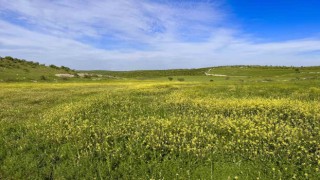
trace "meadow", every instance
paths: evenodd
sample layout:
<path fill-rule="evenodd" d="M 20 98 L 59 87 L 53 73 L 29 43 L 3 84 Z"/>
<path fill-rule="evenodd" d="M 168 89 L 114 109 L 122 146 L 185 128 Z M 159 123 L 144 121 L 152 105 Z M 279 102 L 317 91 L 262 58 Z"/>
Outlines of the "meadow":
<path fill-rule="evenodd" d="M 36 83 L 26 82 L 0 83 L 0 179 L 320 179 L 320 68 L 229 67 L 212 68 L 212 73 L 229 75 L 225 77 L 205 76 L 202 72 L 210 69 L 173 71 L 99 72 L 122 78 L 93 81 L 40 82 Z"/>

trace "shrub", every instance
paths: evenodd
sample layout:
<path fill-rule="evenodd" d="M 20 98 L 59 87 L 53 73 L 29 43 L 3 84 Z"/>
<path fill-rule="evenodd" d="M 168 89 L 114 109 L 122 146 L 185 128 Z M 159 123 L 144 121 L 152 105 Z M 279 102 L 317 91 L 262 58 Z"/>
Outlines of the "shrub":
<path fill-rule="evenodd" d="M 48 66 L 51 68 L 57 69 L 60 68 L 52 64 Z"/>
<path fill-rule="evenodd" d="M 87 74 L 86 74 L 82 77 L 87 78 L 91 78 L 91 76 Z"/>
<path fill-rule="evenodd" d="M 12 78 L 6 78 L 2 81 L 7 82 L 13 82 L 18 81 L 16 79 Z"/>
<path fill-rule="evenodd" d="M 169 81 L 172 81 L 174 79 L 172 77 L 168 77 Z"/>
<path fill-rule="evenodd" d="M 25 68 L 26 69 L 22 69 L 26 72 L 30 72 L 30 70 Z"/>
<path fill-rule="evenodd" d="M 183 78 L 178 78 L 177 80 L 181 82 L 186 80 Z"/>
<path fill-rule="evenodd" d="M 5 59 L 13 61 L 15 59 L 10 56 L 7 56 L 3 59 Z"/>
<path fill-rule="evenodd" d="M 67 77 L 61 77 L 61 80 L 66 81 L 70 79 Z"/>
<path fill-rule="evenodd" d="M 71 71 L 71 69 L 67 67 L 63 66 L 62 66 L 59 68 L 67 71 Z"/>
<path fill-rule="evenodd" d="M 47 80 L 47 78 L 43 75 L 41 75 L 40 78 L 40 80 Z"/>

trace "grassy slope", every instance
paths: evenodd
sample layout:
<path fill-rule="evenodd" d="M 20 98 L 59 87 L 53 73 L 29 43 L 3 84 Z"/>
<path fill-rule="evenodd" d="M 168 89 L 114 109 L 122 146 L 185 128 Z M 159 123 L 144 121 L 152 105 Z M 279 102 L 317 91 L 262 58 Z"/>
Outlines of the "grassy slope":
<path fill-rule="evenodd" d="M 0 58 L 0 81 L 10 82 L 23 81 L 51 81 L 55 79 L 60 79 L 56 77 L 55 78 L 55 74 L 58 74 L 75 73 L 67 68 L 63 68 L 54 66 L 51 67 L 40 64 L 36 62 L 22 60 L 10 57 Z"/>

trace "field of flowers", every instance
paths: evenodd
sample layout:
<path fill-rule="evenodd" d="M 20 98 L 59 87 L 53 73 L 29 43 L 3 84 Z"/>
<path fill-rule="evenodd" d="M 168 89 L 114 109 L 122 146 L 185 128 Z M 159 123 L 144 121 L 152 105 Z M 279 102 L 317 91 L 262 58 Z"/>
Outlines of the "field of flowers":
<path fill-rule="evenodd" d="M 316 80 L 308 81 L 280 82 L 256 82 L 230 81 L 226 83 L 221 81 L 209 82 L 129 81 L 119 81 L 99 83 L 43 83 L 33 84 L 29 83 L 1 84 L 0 95 L 0 179 L 154 179 L 318 179 L 320 175 L 320 82 Z"/>

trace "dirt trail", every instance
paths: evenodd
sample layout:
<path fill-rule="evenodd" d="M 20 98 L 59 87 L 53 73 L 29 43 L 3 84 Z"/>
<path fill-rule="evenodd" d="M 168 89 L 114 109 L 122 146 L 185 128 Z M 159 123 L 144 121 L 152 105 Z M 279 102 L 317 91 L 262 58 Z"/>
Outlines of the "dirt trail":
<path fill-rule="evenodd" d="M 206 76 L 210 76 L 223 77 L 228 77 L 226 76 L 231 77 L 248 77 L 246 76 L 232 76 L 221 74 L 211 74 L 210 71 L 215 68 L 212 68 L 210 69 L 206 72 L 205 73 Z"/>
<path fill-rule="evenodd" d="M 208 73 L 212 70 L 212 68 L 210 69 L 206 72 L 205 73 L 206 76 L 215 76 L 224 77 L 228 75 L 218 74 L 212 74 Z"/>

